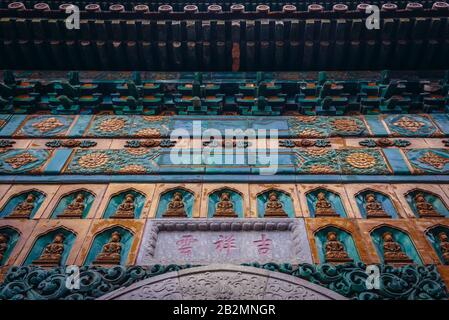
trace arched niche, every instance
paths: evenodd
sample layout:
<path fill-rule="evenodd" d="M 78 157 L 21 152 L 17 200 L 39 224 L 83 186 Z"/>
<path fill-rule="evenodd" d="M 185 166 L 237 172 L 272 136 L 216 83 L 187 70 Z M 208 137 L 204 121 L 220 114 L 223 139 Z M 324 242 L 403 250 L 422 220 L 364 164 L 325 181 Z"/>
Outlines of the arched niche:
<path fill-rule="evenodd" d="M 232 202 L 234 211 L 240 219 L 244 217 L 243 200 L 242 195 L 238 192 L 232 189 L 228 188 L 223 188 L 213 192 L 209 194 L 208 201 L 208 218 L 213 218 L 216 211 L 217 205 L 220 201 L 220 196 L 221 198 L 222 193 L 228 193 L 230 197 L 230 201 Z"/>
<path fill-rule="evenodd" d="M 359 193 L 355 196 L 357 205 L 364 219 L 368 217 L 366 209 L 366 196 L 369 194 L 373 194 L 375 198 L 376 202 L 377 202 L 381 205 L 384 212 L 392 218 L 396 219 L 400 218 L 392 201 L 389 196 L 377 191 L 368 189 Z"/>
<path fill-rule="evenodd" d="M 68 205 L 72 204 L 72 203 L 78 195 L 78 194 L 82 194 L 84 198 L 83 202 L 85 207 L 82 214 L 83 220 L 88 214 L 93 202 L 94 202 L 95 198 L 94 194 L 84 189 L 80 189 L 63 196 L 59 201 L 50 218 L 64 218 L 60 217 L 64 212 Z"/>
<path fill-rule="evenodd" d="M 347 217 L 346 210 L 345 212 L 344 206 L 340 197 L 338 194 L 327 189 L 323 188 L 319 188 L 311 191 L 306 194 L 307 204 L 312 217 L 315 217 L 316 205 L 318 198 L 318 193 L 323 192 L 327 201 L 329 202 L 337 214 L 341 217 Z"/>
<path fill-rule="evenodd" d="M 398 229 L 388 226 L 382 226 L 375 229 L 371 232 L 371 237 L 375 246 L 377 252 L 382 262 L 385 263 L 384 256 L 384 249 L 383 247 L 384 243 L 383 236 L 385 232 L 389 232 L 392 234 L 393 240 L 399 244 L 402 250 L 414 263 L 418 264 L 422 264 L 422 261 L 419 255 L 413 242 L 410 238 L 408 234 Z"/>
<path fill-rule="evenodd" d="M 126 195 L 131 194 L 134 198 L 134 203 L 133 201 L 135 207 L 134 212 L 134 218 L 139 219 L 144 207 L 146 198 L 142 193 L 134 189 L 127 189 L 129 190 L 122 191 L 112 196 L 103 215 L 104 219 L 112 218 L 121 204 L 124 202 Z"/>
<path fill-rule="evenodd" d="M 172 199 L 174 194 L 177 192 L 181 193 L 182 197 L 182 201 L 183 201 L 186 214 L 190 219 L 193 215 L 193 207 L 195 198 L 194 193 L 186 189 L 182 188 L 175 188 L 164 192 L 160 194 L 160 198 L 157 209 L 156 218 L 162 218 L 168 207 L 168 205 Z"/>
<path fill-rule="evenodd" d="M 16 230 L 10 227 L 1 227 L 0 230 L 0 234 L 6 237 L 5 239 L 7 244 L 7 246 L 6 250 L 2 253 L 2 257 L 0 257 L 0 266 L 4 265 L 8 259 L 10 255 L 18 241 L 20 237 L 20 233 Z"/>
<path fill-rule="evenodd" d="M 120 242 L 122 246 L 120 261 L 120 265 L 125 265 L 127 261 L 130 250 L 132 245 L 133 237 L 133 233 L 126 229 L 122 227 L 118 226 L 114 226 L 97 234 L 94 239 L 88 254 L 85 260 L 84 265 L 91 265 L 97 258 L 98 254 L 102 252 L 103 246 L 111 240 L 112 233 L 117 232 L 120 234 L 121 238 Z"/>
<path fill-rule="evenodd" d="M 76 239 L 76 234 L 64 228 L 58 228 L 39 236 L 35 241 L 23 265 L 31 265 L 33 261 L 39 258 L 48 244 L 52 243 L 54 239 L 57 234 L 61 233 L 65 236 L 64 243 L 64 250 L 62 255 L 60 264 L 61 266 L 66 265 L 66 262 L 69 255 L 72 247 Z"/>
<path fill-rule="evenodd" d="M 420 217 L 418 210 L 416 206 L 415 197 L 418 193 L 422 193 L 426 201 L 427 202 L 432 205 L 435 210 L 442 216 L 449 217 L 449 212 L 446 206 L 440 198 L 439 196 L 431 192 L 419 189 L 414 189 L 405 195 L 406 200 L 411 208 L 416 217 Z"/>
<path fill-rule="evenodd" d="M 4 218 L 5 217 L 9 217 L 14 211 L 17 206 L 25 201 L 29 195 L 35 196 L 33 202 L 34 206 L 28 218 L 32 219 L 44 201 L 46 196 L 44 193 L 34 189 L 31 190 L 25 191 L 11 197 L 4 206 L 0 214 L 0 217 Z"/>
<path fill-rule="evenodd" d="M 275 189 L 270 189 L 263 192 L 257 195 L 257 213 L 259 218 L 265 217 L 266 204 L 268 203 L 270 193 L 274 192 L 277 196 L 279 202 L 280 200 L 282 207 L 285 212 L 290 218 L 294 218 L 295 214 L 293 203 L 291 196 L 287 193 L 283 191 Z"/>
<path fill-rule="evenodd" d="M 355 262 L 360 262 L 360 257 L 357 248 L 353 239 L 350 233 L 342 229 L 335 226 L 327 226 L 317 231 L 314 236 L 320 261 L 322 263 L 326 263 L 325 251 L 325 246 L 327 242 L 327 236 L 329 232 L 335 232 L 337 236 L 337 240 L 341 242 L 349 256 Z"/>
<path fill-rule="evenodd" d="M 438 225 L 431 228 L 426 231 L 426 236 L 429 241 L 436 252 L 439 258 L 442 263 L 448 265 L 449 263 L 449 254 L 447 251 L 447 247 L 445 251 L 441 245 L 441 241 L 440 236 L 441 234 L 445 234 L 449 239 L 449 227 L 440 225 Z M 443 249 L 445 252 L 444 256 L 443 254 Z"/>

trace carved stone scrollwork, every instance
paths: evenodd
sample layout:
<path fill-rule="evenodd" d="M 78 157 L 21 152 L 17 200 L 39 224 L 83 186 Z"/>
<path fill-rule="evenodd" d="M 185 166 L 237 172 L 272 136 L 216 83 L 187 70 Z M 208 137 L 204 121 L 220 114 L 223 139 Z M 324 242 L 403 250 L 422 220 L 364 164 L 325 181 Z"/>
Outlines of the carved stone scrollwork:
<path fill-rule="evenodd" d="M 325 264 L 321 265 L 301 264 L 294 267 L 290 264 L 262 264 L 254 263 L 246 265 L 254 268 L 224 265 L 194 268 L 190 265 L 155 265 L 147 267 L 134 266 L 130 267 L 116 266 L 110 268 L 86 266 L 80 267 L 80 289 L 67 289 L 65 283 L 68 276 L 65 268 L 44 269 L 36 266 L 11 267 L 0 287 L 0 300 L 93 299 L 101 297 L 105 299 L 183 299 L 183 292 L 187 292 L 186 283 L 203 283 L 205 273 L 229 276 L 233 274 L 234 279 L 242 277 L 239 288 L 243 287 L 244 279 L 253 278 L 267 283 L 263 299 L 343 299 L 343 296 L 351 299 L 366 300 L 389 300 L 438 299 L 447 300 L 449 296 L 443 281 L 435 265 L 420 266 L 409 265 L 398 268 L 379 264 L 380 290 L 367 290 L 365 282 L 369 275 L 366 271 L 366 265 L 362 263 L 352 263 L 333 265 Z M 213 295 L 226 291 L 225 285 L 223 289 L 214 291 L 209 288 L 204 288 L 205 292 L 211 291 Z M 240 291 L 236 289 L 233 298 L 240 297 Z M 252 287 L 253 292 L 257 292 L 257 282 Z M 218 283 L 216 288 L 222 287 Z"/>

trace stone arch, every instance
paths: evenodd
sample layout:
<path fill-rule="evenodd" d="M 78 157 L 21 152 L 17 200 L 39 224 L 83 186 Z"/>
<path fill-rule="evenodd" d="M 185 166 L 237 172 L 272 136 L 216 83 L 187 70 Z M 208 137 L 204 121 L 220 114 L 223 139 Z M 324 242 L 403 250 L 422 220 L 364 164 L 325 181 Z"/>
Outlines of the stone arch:
<path fill-rule="evenodd" d="M 29 219 L 33 218 L 34 216 L 40 208 L 42 204 L 46 199 L 47 195 L 44 191 L 34 188 L 28 189 L 11 195 L 0 210 L 0 219 L 9 216 L 13 211 L 16 206 L 20 203 L 24 201 L 29 194 L 33 194 L 36 199 L 34 208 L 30 214 Z"/>
<path fill-rule="evenodd" d="M 331 189 L 323 186 L 319 186 L 314 188 L 305 193 L 306 198 L 307 206 L 308 204 L 309 211 L 312 217 L 315 217 L 315 205 L 317 200 L 317 196 L 319 192 L 325 192 L 326 198 L 331 204 L 337 214 L 341 217 L 348 217 L 347 212 L 342 199 L 340 192 Z"/>
<path fill-rule="evenodd" d="M 412 259 L 414 263 L 419 264 L 423 264 L 422 258 L 409 232 L 401 228 L 388 224 L 382 224 L 372 228 L 369 232 L 374 245 L 381 261 L 385 263 L 384 259 L 383 250 L 383 241 L 382 236 L 386 231 L 392 233 L 395 242 L 399 243 L 403 252 L 404 252 Z"/>
<path fill-rule="evenodd" d="M 129 252 L 131 251 L 132 242 L 134 241 L 134 232 L 129 228 L 125 226 L 118 224 L 114 224 L 98 231 L 93 236 L 89 246 L 89 250 L 84 260 L 84 265 L 88 265 L 92 263 L 99 252 L 101 252 L 103 245 L 107 243 L 111 236 L 113 231 L 119 231 L 122 237 L 121 241 L 122 245 L 122 248 L 120 264 L 125 265 L 128 259 Z"/>
<path fill-rule="evenodd" d="M 335 232 L 337 235 L 337 240 L 341 242 L 344 246 L 346 251 L 351 259 L 356 262 L 361 262 L 359 251 L 358 250 L 351 231 L 344 227 L 338 226 L 334 224 L 328 224 L 317 229 L 314 233 L 315 244 L 317 248 L 318 255 L 321 263 L 327 263 L 325 256 L 325 251 L 324 247 L 326 242 L 326 237 L 329 232 Z"/>
<path fill-rule="evenodd" d="M 346 298 L 328 289 L 299 278 L 289 275 L 252 267 L 223 264 L 215 264 L 203 267 L 196 267 L 172 272 L 142 280 L 127 287 L 116 290 L 99 298 L 101 300 L 166 300 L 170 299 L 183 300 L 260 300 L 264 299 L 271 300 L 346 300 Z"/>
<path fill-rule="evenodd" d="M 284 210 L 287 214 L 289 218 L 294 218 L 295 214 L 294 205 L 292 196 L 290 192 L 274 187 L 269 188 L 261 191 L 256 194 L 257 208 L 257 214 L 259 218 L 265 217 L 265 206 L 270 192 L 276 192 L 278 195 L 278 199 L 283 205 Z"/>
<path fill-rule="evenodd" d="M 187 216 L 191 218 L 193 214 L 193 210 L 195 199 L 195 195 L 194 191 L 182 186 L 177 186 L 167 189 L 160 193 L 156 210 L 156 218 L 162 218 L 162 215 L 166 212 L 167 206 L 171 199 L 174 193 L 178 191 L 182 194 L 186 212 Z"/>
<path fill-rule="evenodd" d="M 51 242 L 56 234 L 63 233 L 66 238 L 64 241 L 65 246 L 61 261 L 61 265 L 64 265 L 70 253 L 72 247 L 77 236 L 77 233 L 73 230 L 64 226 L 56 226 L 41 233 L 36 235 L 24 261 L 22 265 L 27 265 L 32 264 L 33 261 L 39 257 L 43 250 L 45 246 Z"/>
<path fill-rule="evenodd" d="M 51 218 L 58 218 L 59 215 L 62 214 L 67 205 L 71 203 L 78 193 L 83 193 L 85 199 L 84 203 L 85 207 L 82 218 L 85 218 L 88 214 L 97 194 L 89 189 L 82 187 L 75 190 L 68 191 L 60 196 L 57 203 L 56 207 L 52 210 L 51 214 Z"/>
<path fill-rule="evenodd" d="M 109 218 L 114 214 L 119 206 L 123 201 L 126 195 L 126 194 L 130 193 L 134 195 L 134 203 L 135 207 L 134 214 L 134 219 L 138 219 L 142 213 L 145 205 L 146 197 L 145 193 L 135 188 L 131 187 L 126 189 L 118 191 L 110 195 L 106 208 L 102 216 L 104 219 Z"/>
<path fill-rule="evenodd" d="M 446 234 L 447 237 L 449 237 L 449 226 L 447 225 L 441 224 L 439 223 L 429 227 L 425 230 L 425 234 L 427 239 L 438 256 L 439 260 L 444 264 L 448 265 L 449 263 L 449 255 L 448 253 L 443 251 L 441 247 L 441 242 L 438 236 L 442 233 Z"/>
<path fill-rule="evenodd" d="M 382 206 L 385 212 L 391 217 L 396 219 L 400 217 L 399 214 L 398 207 L 395 203 L 391 196 L 384 192 L 371 188 L 367 187 L 357 192 L 354 196 L 358 207 L 362 217 L 367 218 L 367 214 L 364 207 L 365 203 L 364 197 L 369 193 L 373 193 L 375 195 L 376 199 Z M 380 197 L 377 196 L 380 195 Z"/>
<path fill-rule="evenodd" d="M 208 218 L 212 218 L 214 215 L 218 199 L 222 192 L 228 191 L 230 194 L 230 199 L 234 206 L 234 210 L 236 214 L 237 214 L 239 218 L 243 218 L 245 213 L 244 212 L 243 193 L 236 189 L 231 187 L 223 186 L 210 191 L 207 195 L 207 214 Z"/>
<path fill-rule="evenodd" d="M 444 201 L 440 195 L 432 191 L 422 188 L 413 188 L 404 194 L 406 201 L 415 215 L 416 217 L 420 217 L 416 208 L 414 200 L 414 196 L 418 193 L 423 193 L 425 198 L 434 208 L 437 212 L 443 216 L 449 217 L 449 212 L 448 205 Z"/>

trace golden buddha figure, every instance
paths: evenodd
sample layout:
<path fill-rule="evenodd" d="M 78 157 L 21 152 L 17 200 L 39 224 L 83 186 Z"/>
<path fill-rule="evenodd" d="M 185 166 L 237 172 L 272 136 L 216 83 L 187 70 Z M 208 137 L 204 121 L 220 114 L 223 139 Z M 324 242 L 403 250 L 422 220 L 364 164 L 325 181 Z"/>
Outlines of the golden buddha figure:
<path fill-rule="evenodd" d="M 386 213 L 381 204 L 376 199 L 374 193 L 370 193 L 366 195 L 365 200 L 365 207 L 367 218 L 390 218 L 390 216 Z"/>
<path fill-rule="evenodd" d="M 183 201 L 183 197 L 181 193 L 176 191 L 173 195 L 172 200 L 168 203 L 167 208 L 164 214 L 163 213 L 163 217 L 187 217 L 187 215 L 185 209 L 185 205 Z"/>
<path fill-rule="evenodd" d="M 326 262 L 339 262 L 337 263 L 351 262 L 353 261 L 349 256 L 345 249 L 344 245 L 337 239 L 337 234 L 334 232 L 329 232 L 327 235 L 327 240 L 325 244 L 325 256 Z"/>
<path fill-rule="evenodd" d="M 8 248 L 8 246 L 9 236 L 6 234 L 0 233 L 0 263 L 2 262 L 4 255 L 6 252 Z"/>
<path fill-rule="evenodd" d="M 441 252 L 443 259 L 446 264 L 449 264 L 449 240 L 447 234 L 443 232 L 441 232 L 438 234 L 438 238 L 440 242 L 439 244 Z"/>
<path fill-rule="evenodd" d="M 315 206 L 315 216 L 339 216 L 336 212 L 332 207 L 332 206 L 326 198 L 324 193 L 323 192 L 319 192 L 317 196 L 317 202 Z"/>
<path fill-rule="evenodd" d="M 85 205 L 84 201 L 85 199 L 83 194 L 79 193 L 80 194 L 77 194 L 75 198 L 66 208 L 63 212 L 63 213 L 57 216 L 60 218 L 82 218 L 83 213 L 85 209 Z"/>
<path fill-rule="evenodd" d="M 270 192 L 268 198 L 268 200 L 265 206 L 265 212 L 264 217 L 288 217 L 287 213 L 285 212 L 283 208 L 283 204 L 278 200 L 278 196 L 276 192 Z"/>
<path fill-rule="evenodd" d="M 64 249 L 64 244 L 65 236 L 61 233 L 55 236 L 53 241 L 45 247 L 41 255 L 38 259 L 33 261 L 32 264 L 44 266 L 56 266 L 60 265 L 61 260 Z"/>
<path fill-rule="evenodd" d="M 417 209 L 418 213 L 420 217 L 442 217 L 442 215 L 437 212 L 434 208 L 433 205 L 428 202 L 425 198 L 423 193 L 419 193 L 415 195 L 415 205 Z"/>
<path fill-rule="evenodd" d="M 132 194 L 126 194 L 126 195 L 123 201 L 119 206 L 117 210 L 111 218 L 124 219 L 133 219 L 135 210 L 134 197 Z"/>
<path fill-rule="evenodd" d="M 389 232 L 385 232 L 382 237 L 383 239 L 384 263 L 402 263 L 406 264 L 409 263 L 413 263 L 413 260 L 408 257 L 406 253 L 404 253 L 401 247 L 398 243 L 394 241 L 392 234 Z"/>
<path fill-rule="evenodd" d="M 35 197 L 33 194 L 29 194 L 24 201 L 18 204 L 10 215 L 5 217 L 6 218 L 23 218 L 28 219 L 30 216 L 35 207 Z"/>
<path fill-rule="evenodd" d="M 234 210 L 234 205 L 230 199 L 230 194 L 227 192 L 223 192 L 220 196 L 220 200 L 216 205 L 216 210 L 214 214 L 214 217 L 238 217 Z"/>
<path fill-rule="evenodd" d="M 121 237 L 120 232 L 114 231 L 111 236 L 110 241 L 104 245 L 101 252 L 97 255 L 96 260 L 92 264 L 120 264 L 122 247 L 121 241 Z"/>

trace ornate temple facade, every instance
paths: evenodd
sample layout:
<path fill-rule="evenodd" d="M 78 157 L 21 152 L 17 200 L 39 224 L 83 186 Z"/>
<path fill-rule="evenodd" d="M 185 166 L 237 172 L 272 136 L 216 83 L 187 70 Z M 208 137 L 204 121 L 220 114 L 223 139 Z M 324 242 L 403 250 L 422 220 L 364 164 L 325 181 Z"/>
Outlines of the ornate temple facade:
<path fill-rule="evenodd" d="M 65 28 L 66 6 L 54 1 L 20 3 L 0 0 L 0 205 L 0 299 L 434 299 L 449 299 L 449 71 L 449 3 L 428 1 L 380 3 L 380 29 L 365 29 L 366 6 L 349 0 L 338 4 L 304 1 L 263 5 L 250 2 L 245 6 L 229 3 L 213 4 L 109 3 L 74 2 L 80 9 L 80 29 Z M 73 278 L 72 286 L 63 281 L 52 290 L 43 290 L 45 283 Z"/>

